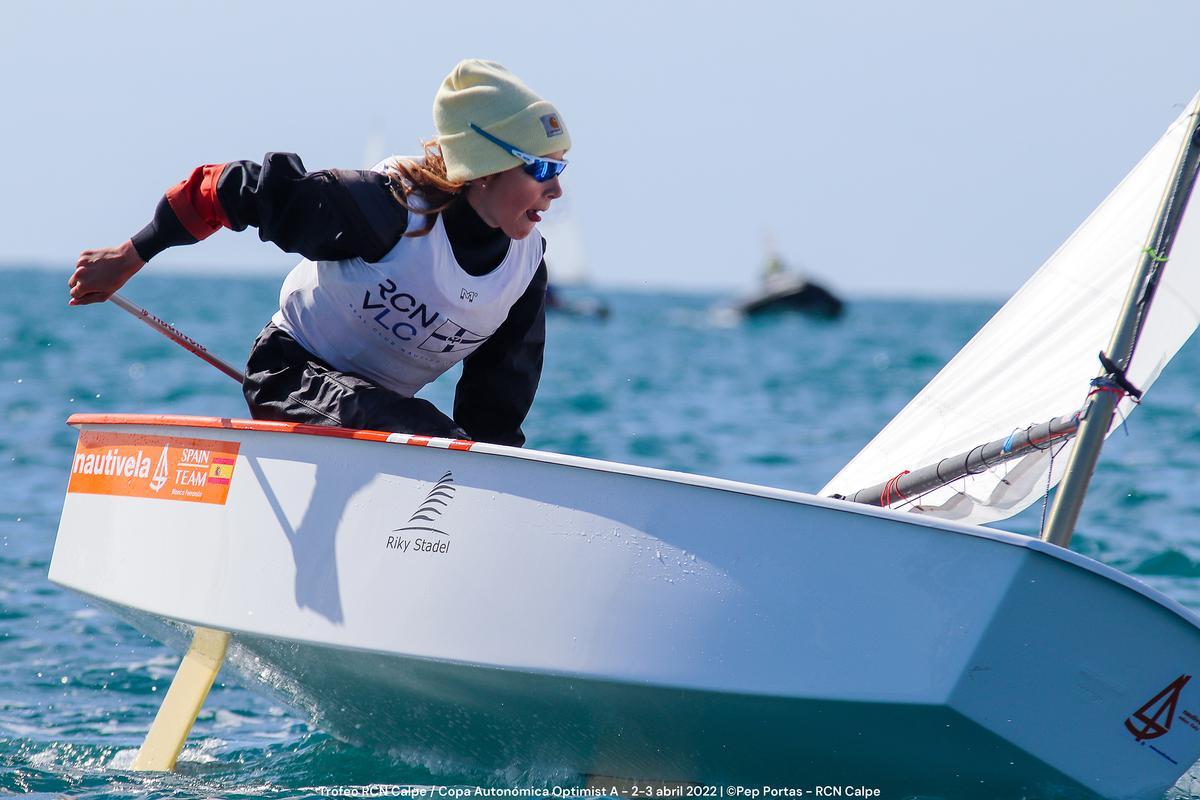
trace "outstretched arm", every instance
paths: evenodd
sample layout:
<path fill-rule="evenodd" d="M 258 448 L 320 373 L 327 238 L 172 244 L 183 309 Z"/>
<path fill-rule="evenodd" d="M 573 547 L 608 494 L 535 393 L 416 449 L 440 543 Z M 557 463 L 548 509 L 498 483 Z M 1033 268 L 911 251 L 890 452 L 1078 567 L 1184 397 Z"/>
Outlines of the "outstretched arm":
<path fill-rule="evenodd" d="M 337 170 L 306 172 L 300 157 L 287 153 L 268 153 L 262 164 L 246 161 L 197 167 L 188 178 L 169 189 L 158 205 L 153 220 L 128 241 L 116 247 L 83 251 L 69 283 L 73 305 L 105 301 L 148 261 L 169 247 L 196 243 L 223 227 L 239 231 L 253 225 L 262 240 L 276 244 L 280 249 L 315 260 L 338 260 L 355 257 L 374 262 L 385 256 L 407 227 L 407 210 L 395 200 L 386 175 L 369 171 Z"/>

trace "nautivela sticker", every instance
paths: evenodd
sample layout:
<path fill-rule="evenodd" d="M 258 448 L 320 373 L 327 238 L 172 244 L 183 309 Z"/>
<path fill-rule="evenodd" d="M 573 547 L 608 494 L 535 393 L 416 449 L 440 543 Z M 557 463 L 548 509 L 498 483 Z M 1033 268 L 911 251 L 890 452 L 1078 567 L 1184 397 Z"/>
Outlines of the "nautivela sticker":
<path fill-rule="evenodd" d="M 109 432 L 83 431 L 80 435 L 71 471 L 67 492 L 206 503 L 225 505 L 234 474 L 239 443 L 230 441 Z"/>

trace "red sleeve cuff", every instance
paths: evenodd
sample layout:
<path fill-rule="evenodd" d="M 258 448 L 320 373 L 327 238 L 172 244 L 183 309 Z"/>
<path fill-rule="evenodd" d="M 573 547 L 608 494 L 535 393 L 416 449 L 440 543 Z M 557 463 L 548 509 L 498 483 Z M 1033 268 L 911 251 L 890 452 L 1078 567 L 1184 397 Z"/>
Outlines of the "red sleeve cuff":
<path fill-rule="evenodd" d="M 217 198 L 217 183 L 227 164 L 198 166 L 188 178 L 167 190 L 166 200 L 186 230 L 198 240 L 203 240 L 222 227 L 229 227 L 229 221 Z"/>

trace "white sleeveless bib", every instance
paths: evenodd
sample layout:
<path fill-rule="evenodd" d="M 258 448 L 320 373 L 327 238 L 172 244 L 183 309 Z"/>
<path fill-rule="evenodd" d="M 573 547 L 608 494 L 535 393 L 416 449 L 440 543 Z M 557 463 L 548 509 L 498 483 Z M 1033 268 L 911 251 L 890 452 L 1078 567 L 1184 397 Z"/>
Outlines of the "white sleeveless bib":
<path fill-rule="evenodd" d="M 341 261 L 301 261 L 287 277 L 280 292 L 280 309 L 273 317 L 274 324 L 294 337 L 302 347 L 341 371 L 354 373 L 409 397 L 471 353 L 496 331 L 529 285 L 542 259 L 542 239 L 536 230 L 523 240 L 512 240 L 505 258 L 493 271 L 476 278 L 457 264 L 439 214 L 431 231 L 426 236 L 402 238 L 382 260 L 372 264 L 357 258 Z M 410 214 L 409 230 L 423 226 L 425 218 Z"/>

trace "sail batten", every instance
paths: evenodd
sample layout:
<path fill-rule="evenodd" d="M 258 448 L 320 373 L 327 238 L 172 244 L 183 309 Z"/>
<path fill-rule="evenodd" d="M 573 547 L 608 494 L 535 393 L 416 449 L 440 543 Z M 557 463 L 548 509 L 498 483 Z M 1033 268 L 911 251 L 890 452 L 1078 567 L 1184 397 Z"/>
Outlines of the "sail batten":
<path fill-rule="evenodd" d="M 1185 137 L 1199 96 L 1118 186 L 1048 260 L 947 365 L 820 493 L 846 495 L 881 484 L 908 469 L 914 471 L 1025 429 L 1067 409 L 1082 407 L 1098 367 L 1096 354 L 1107 347 Z M 1183 215 L 1168 269 L 1163 274 L 1155 304 L 1145 318 L 1137 352 L 1126 372 L 1132 383 L 1146 390 L 1195 329 L 1200 315 L 1200 212 Z M 927 492 L 912 510 L 967 522 L 984 523 L 1012 516 L 1040 498 L 1060 478 L 1073 444 L 1069 440 L 1058 449 L 1034 452 L 1006 462 L 1003 471 L 986 470 Z M 1118 406 L 1117 420 L 1129 415 L 1134 403 L 1127 397 Z"/>

